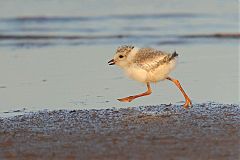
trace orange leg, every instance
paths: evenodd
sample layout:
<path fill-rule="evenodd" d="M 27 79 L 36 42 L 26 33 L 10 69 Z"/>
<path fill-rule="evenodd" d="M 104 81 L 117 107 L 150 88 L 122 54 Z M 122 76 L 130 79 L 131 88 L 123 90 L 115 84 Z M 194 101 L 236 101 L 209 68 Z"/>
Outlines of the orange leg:
<path fill-rule="evenodd" d="M 148 83 L 147 81 L 147 88 L 148 90 L 146 92 L 136 95 L 123 98 L 119 99 L 118 100 L 122 102 L 130 102 L 136 98 L 138 98 L 144 96 L 150 95 L 152 92 L 150 85 L 149 81 Z"/>
<path fill-rule="evenodd" d="M 168 77 L 165 79 L 167 79 L 173 82 L 174 84 L 175 82 L 175 84 L 180 90 L 184 96 L 185 97 L 185 101 L 186 101 L 183 107 L 186 109 L 187 108 L 193 105 L 192 104 L 192 103 L 190 99 L 181 86 L 178 80 L 177 79 L 173 79 L 173 78 Z"/>

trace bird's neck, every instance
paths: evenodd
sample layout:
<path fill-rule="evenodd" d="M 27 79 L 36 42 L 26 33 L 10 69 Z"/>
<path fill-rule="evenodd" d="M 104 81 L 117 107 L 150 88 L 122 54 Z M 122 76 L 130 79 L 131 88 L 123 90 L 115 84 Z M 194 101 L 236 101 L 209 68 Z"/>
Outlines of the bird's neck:
<path fill-rule="evenodd" d="M 135 57 L 135 56 L 139 50 L 140 49 L 136 47 L 132 49 L 127 58 L 128 62 L 132 62 L 132 61 Z"/>

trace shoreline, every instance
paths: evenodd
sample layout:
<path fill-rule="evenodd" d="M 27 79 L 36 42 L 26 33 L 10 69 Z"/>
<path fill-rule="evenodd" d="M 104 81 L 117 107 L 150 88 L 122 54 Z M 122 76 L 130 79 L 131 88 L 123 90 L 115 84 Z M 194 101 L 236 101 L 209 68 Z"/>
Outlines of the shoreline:
<path fill-rule="evenodd" d="M 240 129 L 239 125 L 240 117 L 240 109 L 239 105 L 229 104 L 203 103 L 194 105 L 190 110 L 184 110 L 181 105 L 169 105 L 147 106 L 128 108 L 124 108 L 80 110 L 65 110 L 43 111 L 11 117 L 5 118 L 0 118 L 0 159 L 14 159 L 18 157 L 24 159 L 108 159 L 157 159 L 161 157 L 164 159 L 174 159 L 178 158 L 191 159 L 235 159 L 239 158 L 240 136 Z"/>

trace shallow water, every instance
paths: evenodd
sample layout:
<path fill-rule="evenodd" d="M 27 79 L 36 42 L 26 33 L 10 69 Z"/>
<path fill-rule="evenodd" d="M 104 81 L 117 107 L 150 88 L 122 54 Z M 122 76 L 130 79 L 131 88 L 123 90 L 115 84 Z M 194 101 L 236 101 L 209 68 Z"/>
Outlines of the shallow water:
<path fill-rule="evenodd" d="M 219 36 L 215 33 L 239 33 L 237 1 L 206 1 L 167 1 L 116 1 L 62 1 L 38 2 L 30 0 L 26 4 L 16 0 L 14 1 L 0 1 L 0 71 L 1 75 L 0 82 L 0 112 L 6 114 L 39 110 L 48 109 L 79 109 L 117 107 L 123 107 L 145 105 L 151 105 L 163 103 L 181 103 L 184 99 L 175 86 L 170 82 L 164 81 L 153 85 L 153 95 L 138 99 L 130 103 L 120 103 L 116 99 L 145 91 L 146 86 L 125 77 L 121 70 L 114 66 L 108 66 L 107 61 L 111 59 L 117 46 L 124 44 L 133 44 L 140 47 L 152 47 L 172 52 L 176 50 L 179 54 L 179 64 L 172 76 L 178 78 L 194 102 L 216 101 L 222 103 L 239 103 L 239 73 L 238 69 L 239 53 L 239 36 Z"/>

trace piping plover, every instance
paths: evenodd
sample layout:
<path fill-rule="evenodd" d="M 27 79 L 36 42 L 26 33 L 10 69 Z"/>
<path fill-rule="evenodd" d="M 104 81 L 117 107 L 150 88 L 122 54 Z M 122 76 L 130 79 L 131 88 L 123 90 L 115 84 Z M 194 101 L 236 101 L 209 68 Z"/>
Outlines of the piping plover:
<path fill-rule="evenodd" d="M 147 91 L 143 93 L 119 99 L 118 100 L 122 102 L 130 102 L 136 98 L 149 95 L 153 92 L 152 91 L 150 85 L 151 82 L 156 82 L 167 79 L 173 82 L 179 89 L 185 98 L 185 103 L 183 107 L 186 108 L 193 106 L 190 99 L 181 86 L 178 80 L 168 76 L 171 71 L 175 68 L 176 64 L 176 60 L 178 55 L 176 52 L 172 53 L 168 53 L 154 49 L 150 48 L 139 48 L 129 45 L 125 45 L 117 48 L 116 52 L 113 59 L 108 62 L 109 65 L 117 65 L 124 70 L 129 77 L 135 80 L 147 84 Z"/>

